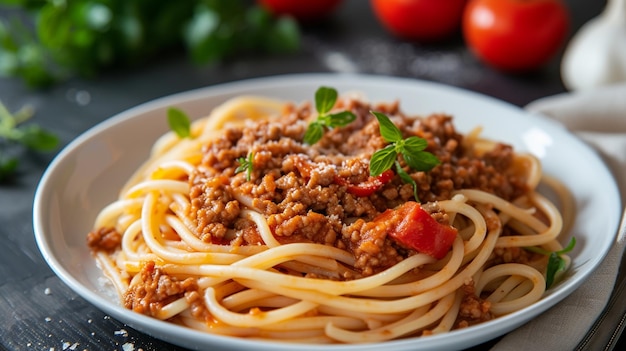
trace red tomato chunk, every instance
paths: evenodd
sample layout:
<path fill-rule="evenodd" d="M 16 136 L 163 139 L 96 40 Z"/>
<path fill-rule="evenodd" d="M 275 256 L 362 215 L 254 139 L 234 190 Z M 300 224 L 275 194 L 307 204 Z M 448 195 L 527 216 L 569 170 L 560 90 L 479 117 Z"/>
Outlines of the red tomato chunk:
<path fill-rule="evenodd" d="M 346 179 L 339 176 L 335 176 L 334 180 L 336 184 L 342 185 L 347 187 L 347 191 L 351 194 L 360 197 L 366 197 L 371 195 L 377 191 L 381 188 L 387 183 L 391 181 L 394 175 L 394 171 L 388 170 L 375 177 L 371 177 L 365 182 L 357 184 L 353 184 L 347 181 Z"/>
<path fill-rule="evenodd" d="M 438 222 L 416 202 L 410 202 L 405 203 L 397 209 L 388 209 L 373 220 L 385 222 L 388 228 L 388 235 L 402 246 L 406 247 L 431 256 L 437 259 L 443 258 L 450 249 L 456 237 L 457 233 L 456 228 Z"/>

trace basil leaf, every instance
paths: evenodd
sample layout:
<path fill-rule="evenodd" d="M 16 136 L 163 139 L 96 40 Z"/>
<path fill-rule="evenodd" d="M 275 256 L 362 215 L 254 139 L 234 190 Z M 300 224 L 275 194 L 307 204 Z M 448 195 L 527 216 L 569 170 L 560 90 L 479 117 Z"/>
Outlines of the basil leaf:
<path fill-rule="evenodd" d="M 557 273 L 566 269 L 566 261 L 559 255 L 566 253 L 570 251 L 575 247 L 576 241 L 575 237 L 572 237 L 566 247 L 558 251 L 552 252 L 546 250 L 540 247 L 535 246 L 529 247 L 525 247 L 526 250 L 536 253 L 549 256 L 548 262 L 546 270 L 546 289 L 552 286 Z"/>
<path fill-rule="evenodd" d="M 321 86 L 323 87 L 318 88 L 315 94 L 315 103 L 317 112 L 321 115 L 324 115 L 330 111 L 334 106 L 336 102 L 338 95 L 337 91 L 333 88 L 327 87 Z"/>
<path fill-rule="evenodd" d="M 191 136 L 190 127 L 191 125 L 189 117 L 181 110 L 177 108 L 170 107 L 167 112 L 167 116 L 168 122 L 170 129 L 176 133 L 180 138 L 185 138 Z"/>
<path fill-rule="evenodd" d="M 318 115 L 315 121 L 311 122 L 307 128 L 304 137 L 304 142 L 310 145 L 312 145 L 321 139 L 324 133 L 326 127 L 332 128 L 335 127 L 342 127 L 354 121 L 356 117 L 351 111 L 342 111 L 337 113 L 329 114 L 328 113 L 334 106 L 338 97 L 337 91 L 333 88 L 322 86 L 316 90 L 315 97 L 315 102 Z"/>
<path fill-rule="evenodd" d="M 557 273 L 565 268 L 565 262 L 556 252 L 552 252 L 549 257 L 546 273 L 546 289 L 550 288 L 554 282 L 555 277 Z"/>
<path fill-rule="evenodd" d="M 575 237 L 572 237 L 566 247 L 558 251 L 555 252 L 560 255 L 566 253 L 570 251 L 575 247 L 576 241 Z M 525 247 L 526 250 L 536 253 L 544 255 L 548 255 L 552 254 L 552 252 L 536 246 L 531 246 L 533 247 Z"/>
<path fill-rule="evenodd" d="M 397 156 L 397 153 L 394 145 L 389 145 L 382 149 L 376 151 L 372 156 L 370 160 L 370 176 L 377 176 L 387 170 L 391 168 L 395 161 Z"/>
<path fill-rule="evenodd" d="M 403 147 L 406 152 L 413 153 L 421 152 L 422 151 L 428 146 L 428 142 L 424 139 L 416 136 L 412 136 L 404 140 Z"/>
<path fill-rule="evenodd" d="M 418 171 L 428 171 L 440 163 L 436 156 L 428 152 L 423 151 L 427 146 L 427 140 L 414 136 L 403 139 L 401 130 L 383 113 L 372 111 L 371 112 L 377 119 L 379 123 L 380 133 L 384 140 L 390 144 L 383 149 L 375 152 L 370 159 L 370 175 L 377 175 L 390 168 L 395 161 L 396 163 L 396 169 L 402 180 L 413 185 L 414 197 L 419 201 L 417 194 L 417 185 L 410 175 L 404 171 L 396 159 L 399 152 L 409 166 L 409 167 Z"/>
<path fill-rule="evenodd" d="M 356 117 L 352 112 L 348 111 L 343 111 L 333 114 L 331 114 L 327 116 L 328 120 L 329 120 L 328 125 L 332 127 L 342 127 L 347 125 L 354 121 Z"/>
<path fill-rule="evenodd" d="M 409 166 L 413 169 L 417 171 L 429 171 L 433 168 L 440 163 L 439 159 L 431 153 L 423 151 L 411 153 L 406 150 L 402 153 L 404 159 Z"/>
<path fill-rule="evenodd" d="M 576 241 L 575 237 L 571 237 L 570 241 L 566 247 L 558 251 L 557 250 L 557 254 L 563 254 L 569 252 L 575 247 Z"/>
<path fill-rule="evenodd" d="M 321 139 L 324 133 L 324 129 L 323 125 L 316 121 L 310 123 L 305 132 L 305 134 L 303 140 L 306 144 L 311 145 L 315 144 L 315 143 Z"/>
<path fill-rule="evenodd" d="M 384 140 L 388 142 L 397 142 L 402 140 L 402 133 L 385 114 L 379 112 L 371 111 L 377 119 L 379 123 L 380 133 Z"/>

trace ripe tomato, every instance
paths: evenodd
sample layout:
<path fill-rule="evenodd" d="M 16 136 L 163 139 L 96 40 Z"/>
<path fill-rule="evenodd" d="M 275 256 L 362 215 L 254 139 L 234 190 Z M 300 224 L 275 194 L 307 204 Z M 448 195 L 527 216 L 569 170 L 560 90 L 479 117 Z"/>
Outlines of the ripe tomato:
<path fill-rule="evenodd" d="M 462 30 L 466 43 L 477 57 L 496 68 L 506 71 L 519 72 L 536 69 L 548 62 L 558 51 L 567 36 L 570 21 L 568 9 L 562 0 L 469 0 L 463 17 Z"/>
<path fill-rule="evenodd" d="M 258 3 L 272 13 L 278 15 L 290 15 L 300 21 L 308 22 L 323 18 L 333 12 L 341 2 L 341 0 L 257 0 Z"/>
<path fill-rule="evenodd" d="M 370 0 L 375 14 L 384 27 L 393 34 L 399 37 L 410 40 L 425 42 L 431 42 L 444 39 L 452 35 L 459 29 L 464 8 L 467 0 Z"/>

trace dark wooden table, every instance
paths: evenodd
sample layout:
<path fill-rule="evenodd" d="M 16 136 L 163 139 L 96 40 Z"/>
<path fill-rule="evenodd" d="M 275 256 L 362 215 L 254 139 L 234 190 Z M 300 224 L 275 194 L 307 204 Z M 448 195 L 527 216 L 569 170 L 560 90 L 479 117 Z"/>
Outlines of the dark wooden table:
<path fill-rule="evenodd" d="M 288 73 L 315 72 L 329 72 L 348 69 L 364 73 L 408 77 L 441 82 L 486 94 L 522 106 L 538 98 L 565 91 L 558 75 L 559 56 L 542 70 L 532 74 L 516 76 L 503 74 L 481 64 L 466 49 L 460 36 L 436 45 L 420 45 L 400 41 L 389 36 L 375 20 L 366 0 L 347 0 L 327 22 L 304 28 L 303 44 L 300 53 L 277 57 L 239 57 L 226 63 L 197 67 L 183 55 L 174 53 L 138 68 L 114 70 L 95 80 L 71 80 L 44 91 L 32 91 L 15 79 L 0 79 L 0 98 L 12 111 L 28 103 L 36 108 L 35 121 L 58 135 L 64 145 L 89 128 L 113 115 L 141 103 L 170 94 L 229 81 Z M 179 350 L 174 346 L 139 332 L 111 318 L 79 297 L 54 275 L 39 252 L 34 239 L 32 224 L 32 204 L 36 186 L 43 172 L 56 153 L 36 154 L 24 152 L 21 156 L 19 174 L 13 182 L 0 185 L 0 241 L 4 247 L 0 255 L 0 347 L 9 350 L 122 350 L 124 344 L 133 345 L 135 350 Z M 573 22 L 572 33 L 603 9 L 605 1 L 589 0 L 569 0 Z M 491 342 L 475 349 L 487 349 Z"/>

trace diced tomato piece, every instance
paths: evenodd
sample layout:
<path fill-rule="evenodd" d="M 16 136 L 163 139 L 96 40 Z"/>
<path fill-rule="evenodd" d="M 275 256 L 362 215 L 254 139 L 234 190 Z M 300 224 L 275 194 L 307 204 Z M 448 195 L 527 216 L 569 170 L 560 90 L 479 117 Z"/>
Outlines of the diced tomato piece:
<path fill-rule="evenodd" d="M 400 245 L 431 256 L 437 259 L 443 258 L 450 249 L 457 235 L 457 229 L 451 226 L 442 224 L 438 222 L 416 202 L 411 201 L 404 204 L 396 209 L 390 209 L 384 212 L 374 219 L 374 221 L 381 221 L 388 227 L 388 236 L 397 241 Z"/>
<path fill-rule="evenodd" d="M 359 197 L 366 197 L 371 195 L 378 190 L 383 187 L 386 183 L 390 182 L 395 174 L 392 170 L 387 170 L 375 177 L 371 177 L 366 181 L 361 183 L 355 184 L 349 182 L 346 179 L 336 175 L 334 179 L 335 183 L 341 185 L 346 185 L 348 193 L 352 194 Z"/>

